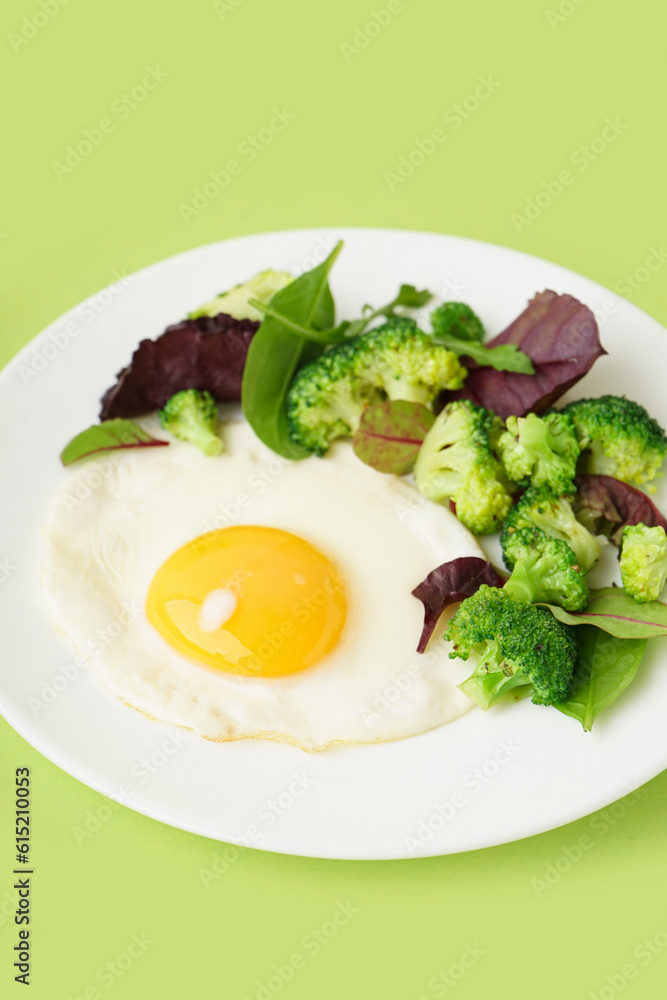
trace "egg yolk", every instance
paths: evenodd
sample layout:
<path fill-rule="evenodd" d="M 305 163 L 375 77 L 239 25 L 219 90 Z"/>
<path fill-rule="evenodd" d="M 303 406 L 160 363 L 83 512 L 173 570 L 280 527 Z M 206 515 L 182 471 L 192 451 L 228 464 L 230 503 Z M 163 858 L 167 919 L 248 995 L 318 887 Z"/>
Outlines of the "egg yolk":
<path fill-rule="evenodd" d="M 148 619 L 173 648 L 194 659 L 232 673 L 262 677 L 285 676 L 315 664 L 336 646 L 346 619 L 346 599 L 340 575 L 329 559 L 304 539 L 279 529 L 257 526 L 235 526 L 210 532 L 192 540 L 170 556 L 156 572 L 147 595 L 146 610 Z"/>

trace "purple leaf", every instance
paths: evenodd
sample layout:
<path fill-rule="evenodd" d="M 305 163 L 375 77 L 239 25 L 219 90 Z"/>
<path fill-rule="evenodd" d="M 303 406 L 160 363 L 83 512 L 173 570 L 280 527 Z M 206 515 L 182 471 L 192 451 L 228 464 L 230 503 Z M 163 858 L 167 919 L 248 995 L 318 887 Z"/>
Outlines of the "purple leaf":
<path fill-rule="evenodd" d="M 420 653 L 424 652 L 436 626 L 440 616 L 448 605 L 460 602 L 473 594 L 484 584 L 494 587 L 502 587 L 506 579 L 496 571 L 491 563 L 478 557 L 461 557 L 441 565 L 434 570 L 411 592 L 424 606 L 424 626 L 417 649 Z"/>
<path fill-rule="evenodd" d="M 102 400 L 101 421 L 118 417 L 130 418 L 148 414 L 161 409 L 176 392 L 191 388 L 209 391 L 218 402 L 240 401 L 242 376 L 249 344 L 260 324 L 250 320 L 237 320 L 223 312 L 214 317 L 205 316 L 186 320 L 171 326 L 155 340 L 142 340 L 135 351 L 129 365 L 119 373 L 117 383 L 106 392 Z"/>
<path fill-rule="evenodd" d="M 515 344 L 532 360 L 535 370 L 533 375 L 502 371 L 487 367 L 476 367 L 474 362 L 465 361 L 469 372 L 464 388 L 455 393 L 446 395 L 445 399 L 466 398 L 495 412 L 504 419 L 511 415 L 523 416 L 530 412 L 542 413 L 588 372 L 597 358 L 607 353 L 600 343 L 597 323 L 591 310 L 573 297 L 548 290 L 535 295 L 525 310 L 508 328 L 485 345 L 490 348 L 504 344 Z"/>
<path fill-rule="evenodd" d="M 667 532 L 667 521 L 646 494 L 634 487 L 607 475 L 590 474 L 575 477 L 577 495 L 573 505 L 576 517 L 593 533 L 606 535 L 614 545 L 620 547 L 625 526 L 642 523 L 649 527 L 662 526 Z"/>
<path fill-rule="evenodd" d="M 366 464 L 381 472 L 402 475 L 412 470 L 422 442 L 435 420 L 433 413 L 421 404 L 400 400 L 393 400 L 370 406 L 363 411 L 359 427 L 354 437 L 353 446 L 356 455 Z"/>

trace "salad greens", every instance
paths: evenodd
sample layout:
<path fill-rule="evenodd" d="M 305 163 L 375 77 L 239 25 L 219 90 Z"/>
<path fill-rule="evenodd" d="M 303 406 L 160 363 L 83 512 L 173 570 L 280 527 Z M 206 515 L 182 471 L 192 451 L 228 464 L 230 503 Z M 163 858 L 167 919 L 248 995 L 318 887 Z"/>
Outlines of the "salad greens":
<path fill-rule="evenodd" d="M 567 699 L 555 706 L 562 713 L 580 721 L 585 731 L 590 731 L 597 716 L 617 699 L 634 679 L 646 648 L 647 638 L 621 638 L 607 634 L 587 624 L 580 631 L 578 638 L 578 658 L 571 687 Z"/>
<path fill-rule="evenodd" d="M 424 405 L 403 400 L 388 400 L 381 403 L 369 406 L 363 411 L 359 426 L 352 441 L 355 454 L 366 464 L 381 472 L 402 475 L 411 471 L 422 443 L 435 419 L 433 413 Z"/>
<path fill-rule="evenodd" d="M 325 345 L 307 338 L 288 326 L 277 316 L 266 316 L 250 345 L 244 369 L 241 398 L 244 415 L 260 440 L 279 455 L 289 459 L 306 457 L 308 451 L 291 440 L 288 431 L 286 404 L 287 394 L 293 378 L 299 368 L 316 358 L 322 351 Z M 270 303 L 276 314 L 284 314 L 304 327 L 316 330 L 329 330 L 334 326 L 335 308 L 328 281 L 329 272 L 342 248 L 342 242 L 338 242 L 326 260 L 311 271 L 306 272 L 275 294 Z"/>
<path fill-rule="evenodd" d="M 667 605 L 657 600 L 641 604 L 618 587 L 608 587 L 591 591 L 589 602 L 583 611 L 571 613 L 556 605 L 545 604 L 558 620 L 569 625 L 592 625 L 618 638 L 647 638 L 659 636 L 667 636 Z"/>
<path fill-rule="evenodd" d="M 134 422 L 122 419 L 113 419 L 90 427 L 73 438 L 63 450 L 60 457 L 63 465 L 68 466 L 79 460 L 104 452 L 124 449 L 167 446 L 169 441 L 156 439 Z"/>

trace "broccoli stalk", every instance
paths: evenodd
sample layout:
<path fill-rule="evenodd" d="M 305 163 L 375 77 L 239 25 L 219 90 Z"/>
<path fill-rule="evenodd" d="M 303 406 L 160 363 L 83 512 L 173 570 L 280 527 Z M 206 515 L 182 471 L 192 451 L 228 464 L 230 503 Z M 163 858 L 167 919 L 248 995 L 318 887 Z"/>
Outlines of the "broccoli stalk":
<path fill-rule="evenodd" d="M 163 428 L 181 440 L 187 441 L 197 446 L 207 456 L 218 456 L 223 451 L 223 442 L 215 432 L 217 417 L 217 407 L 212 395 L 207 391 L 201 391 L 194 389 L 187 389 L 174 394 L 159 413 L 160 424 Z"/>
<path fill-rule="evenodd" d="M 513 570 L 504 587 L 505 592 L 518 601 L 526 603 L 537 603 L 542 602 L 559 605 L 569 611 L 582 610 L 588 603 L 589 593 L 584 570 L 578 565 L 575 553 L 566 542 L 549 536 L 539 528 L 521 528 L 505 537 L 504 554 L 506 565 Z"/>
<path fill-rule="evenodd" d="M 667 580 L 667 536 L 662 526 L 649 527 L 640 523 L 635 525 L 629 525 L 624 528 L 620 558 L 620 569 L 624 591 L 638 603 L 643 603 L 658 600 Z"/>
<path fill-rule="evenodd" d="M 550 612 L 515 600 L 503 589 L 483 586 L 474 594 L 463 601 L 449 625 L 445 638 L 454 643 L 450 657 L 467 660 L 472 652 L 478 658 L 474 671 L 459 687 L 468 697 L 485 710 L 510 697 L 519 696 L 532 690 L 532 703 L 547 705 L 558 704 L 567 698 L 577 657 L 577 643 L 574 629 L 557 621 Z"/>
<path fill-rule="evenodd" d="M 412 319 L 395 318 L 370 332 L 336 345 L 297 373 L 288 392 L 287 404 L 289 433 L 292 441 L 323 456 L 334 439 L 354 433 L 365 406 L 388 399 L 401 399 L 430 406 L 441 389 L 460 389 L 467 373 L 452 352 L 433 343 L 430 337 L 419 329 Z"/>
<path fill-rule="evenodd" d="M 566 542 L 575 553 L 577 563 L 584 572 L 588 572 L 598 559 L 601 548 L 601 542 L 581 524 L 577 520 L 568 497 L 559 495 L 544 485 L 527 489 L 509 513 L 504 523 L 501 535 L 501 543 L 504 553 L 511 556 L 511 536 L 521 528 L 539 528 L 549 536 Z"/>
<path fill-rule="evenodd" d="M 548 486 L 556 492 L 570 493 L 574 491 L 573 481 L 576 474 L 576 466 L 580 449 L 573 423 L 567 414 L 552 411 L 541 417 L 531 413 L 524 417 L 509 416 L 506 421 L 506 431 L 499 437 L 498 450 L 508 478 L 522 486 Z"/>
<path fill-rule="evenodd" d="M 500 420 L 489 411 L 466 400 L 451 402 L 440 413 L 422 443 L 414 469 L 415 483 L 424 496 L 437 503 L 455 502 L 457 517 L 475 534 L 483 535 L 495 532 L 508 513 L 512 501 L 502 469 L 492 450 L 491 442 L 501 425 Z"/>
<path fill-rule="evenodd" d="M 582 452 L 579 472 L 608 475 L 622 481 L 639 485 L 652 480 L 659 475 L 661 466 L 667 453 L 667 438 L 663 429 L 640 405 L 623 397 L 608 395 L 599 398 L 579 400 L 569 404 L 563 411 L 572 419 Z"/>

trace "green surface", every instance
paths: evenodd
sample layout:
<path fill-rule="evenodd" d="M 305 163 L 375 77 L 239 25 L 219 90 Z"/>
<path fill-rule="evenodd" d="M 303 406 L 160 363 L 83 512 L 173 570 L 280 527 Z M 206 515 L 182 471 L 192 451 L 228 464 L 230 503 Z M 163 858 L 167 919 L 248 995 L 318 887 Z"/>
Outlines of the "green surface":
<path fill-rule="evenodd" d="M 6 0 L 1 9 L 4 183 L 0 208 L 0 261 L 3 277 L 0 359 L 4 361 L 59 314 L 120 275 L 187 248 L 237 234 L 318 225 L 392 226 L 461 234 L 508 245 L 560 262 L 626 294 L 662 322 L 667 323 L 662 241 L 667 235 L 664 189 L 664 10 L 648 0 L 573 0 L 536 2 L 445 4 L 436 0 L 405 0 L 374 38 L 362 33 L 373 12 L 388 9 L 386 0 L 321 5 L 307 0 L 162 3 Z M 604 813 L 524 842 L 457 857 L 385 863 L 346 863 L 304 860 L 245 850 L 229 864 L 222 845 L 170 829 L 102 798 L 40 757 L 3 723 L 0 728 L 0 994 L 17 997 L 25 987 L 13 983 L 11 791 L 15 767 L 30 766 L 35 798 L 32 998 L 50 1000 L 85 997 L 208 996 L 233 1000 L 439 997 L 648 998 L 663 996 L 667 964 L 667 914 L 661 889 L 667 876 L 665 774 Z M 99 145 L 68 173 L 52 166 L 105 118 Z M 295 116 L 252 160 L 244 141 L 270 124 L 276 108 Z M 235 160 L 226 189 L 193 214 L 194 190 Z M 349 900 L 357 912 L 321 947 L 312 936 Z M 431 153 L 410 176 L 403 160 L 437 130 Z M 144 101 L 130 108 L 122 96 L 141 84 L 149 66 L 156 70 Z M 124 958 L 135 934 L 153 943 L 133 946 L 135 959 Z M 601 140 L 607 118 L 620 123 Z M 293 955 L 297 970 L 284 982 Z"/>

